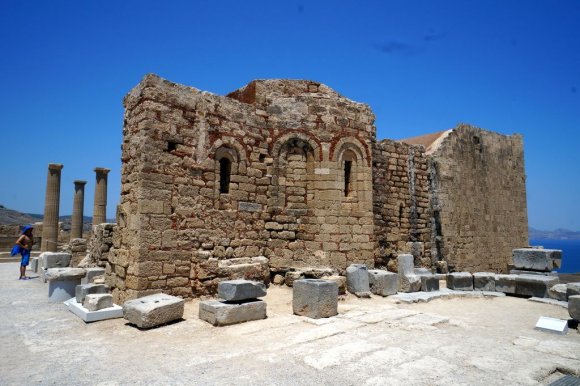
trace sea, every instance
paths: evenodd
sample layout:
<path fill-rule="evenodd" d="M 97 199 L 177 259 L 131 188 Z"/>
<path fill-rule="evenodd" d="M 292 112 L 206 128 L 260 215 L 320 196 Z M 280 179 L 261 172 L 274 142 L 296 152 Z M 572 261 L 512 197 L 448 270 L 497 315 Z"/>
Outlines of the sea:
<path fill-rule="evenodd" d="M 562 267 L 556 271 L 560 273 L 580 273 L 580 240 L 560 240 L 538 239 L 530 239 L 530 245 L 535 246 L 542 246 L 546 249 L 559 249 L 563 251 L 562 258 Z"/>

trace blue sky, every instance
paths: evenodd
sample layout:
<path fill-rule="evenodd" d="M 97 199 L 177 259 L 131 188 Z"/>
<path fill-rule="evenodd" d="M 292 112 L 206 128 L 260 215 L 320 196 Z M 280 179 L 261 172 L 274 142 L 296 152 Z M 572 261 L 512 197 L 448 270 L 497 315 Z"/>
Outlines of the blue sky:
<path fill-rule="evenodd" d="M 93 170 L 95 166 L 109 167 L 108 217 L 114 217 L 120 189 L 120 149 L 123 118 L 122 98 L 147 73 L 156 73 L 169 80 L 223 95 L 257 78 L 312 79 L 326 84 L 347 97 L 371 105 L 377 117 L 378 137 L 398 139 L 448 129 L 461 121 L 506 134 L 519 133 L 524 135 L 528 197 L 529 225 L 544 229 L 565 228 L 580 230 L 580 26 L 580 1 L 313 1 L 309 2 L 239 1 L 172 1 L 167 3 L 147 1 L 0 1 L 0 127 L 2 142 L 0 178 L 0 204 L 22 211 L 37 213 L 43 212 L 47 163 L 63 163 L 61 194 L 61 214 L 72 213 L 73 179 L 86 179 L 85 213 L 91 216 L 95 179 Z"/>

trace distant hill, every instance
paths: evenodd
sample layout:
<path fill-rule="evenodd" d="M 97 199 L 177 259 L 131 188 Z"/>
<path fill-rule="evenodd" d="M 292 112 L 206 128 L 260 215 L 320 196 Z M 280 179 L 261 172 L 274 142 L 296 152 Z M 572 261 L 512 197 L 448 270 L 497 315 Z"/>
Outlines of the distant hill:
<path fill-rule="evenodd" d="M 580 240 L 580 232 L 560 228 L 552 231 L 539 230 L 529 226 L 529 238 L 532 239 L 557 240 Z"/>
<path fill-rule="evenodd" d="M 15 210 L 9 209 L 2 205 L 0 205 L 0 224 L 16 224 L 20 225 L 32 223 L 36 222 L 40 222 L 44 219 L 42 214 L 23 213 Z M 72 216 L 70 215 L 59 216 L 59 221 L 65 223 L 70 223 Z M 88 216 L 83 216 L 83 223 L 92 223 L 92 217 Z M 107 219 L 108 222 L 115 222 L 115 219 Z"/>

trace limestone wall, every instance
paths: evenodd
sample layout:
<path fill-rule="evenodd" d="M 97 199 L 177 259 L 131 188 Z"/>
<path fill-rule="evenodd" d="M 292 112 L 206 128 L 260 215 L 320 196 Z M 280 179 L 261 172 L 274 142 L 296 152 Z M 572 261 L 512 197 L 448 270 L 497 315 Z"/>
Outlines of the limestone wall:
<path fill-rule="evenodd" d="M 226 97 L 219 96 L 171 83 L 149 74 L 125 99 L 126 107 L 122 156 L 123 163 L 121 200 L 118 213 L 119 231 L 110 257 L 107 280 L 114 287 L 116 298 L 129 298 L 160 290 L 182 296 L 196 296 L 214 292 L 219 279 L 231 277 L 269 278 L 268 266 L 273 273 L 299 267 L 331 267 L 341 272 L 353 261 L 373 266 L 375 245 L 372 205 L 372 143 L 375 135 L 374 116 L 368 106 L 350 101 L 325 86 L 315 82 L 278 80 L 256 81 Z"/>
<path fill-rule="evenodd" d="M 433 264 L 431 260 L 431 217 L 427 160 L 423 146 L 415 146 L 389 140 L 384 140 L 376 143 L 373 149 L 373 168 L 374 216 L 375 232 L 377 240 L 377 249 L 375 253 L 375 261 L 377 266 L 386 267 L 393 271 L 397 271 L 396 258 L 399 253 L 412 253 L 415 258 L 415 265 L 431 268 Z"/>
<path fill-rule="evenodd" d="M 449 133 L 433 153 L 431 168 L 433 207 L 433 236 L 432 252 L 434 259 L 447 261 L 450 269 L 457 271 L 506 271 L 507 265 L 511 260 L 511 249 L 528 245 L 527 215 L 523 147 L 522 137 L 518 135 L 506 136 L 465 125 L 460 125 Z"/>

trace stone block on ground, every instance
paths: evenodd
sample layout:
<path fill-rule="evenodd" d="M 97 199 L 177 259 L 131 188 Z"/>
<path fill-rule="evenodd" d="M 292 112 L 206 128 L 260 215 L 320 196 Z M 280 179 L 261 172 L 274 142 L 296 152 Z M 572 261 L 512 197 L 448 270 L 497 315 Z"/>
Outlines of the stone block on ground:
<path fill-rule="evenodd" d="M 285 279 L 284 276 L 280 275 L 281 274 L 276 274 L 273 279 L 272 282 L 272 283 L 276 285 L 280 285 L 284 284 Z"/>
<path fill-rule="evenodd" d="M 236 280 L 231 280 L 223 281 L 218 284 L 218 297 L 226 301 L 240 301 L 259 298 L 266 296 L 266 287 L 263 283 L 241 279 Z"/>
<path fill-rule="evenodd" d="M 126 320 L 140 328 L 148 328 L 155 327 L 173 321 L 182 319 L 184 311 L 184 300 L 181 298 L 161 293 L 130 300 L 124 303 L 123 308 L 123 315 Z"/>
<path fill-rule="evenodd" d="M 562 250 L 547 249 L 522 248 L 512 250 L 512 258 L 515 269 L 525 270 L 544 271 L 549 272 L 557 269 L 561 267 L 562 254 Z"/>
<path fill-rule="evenodd" d="M 516 294 L 516 279 L 517 275 L 496 274 L 495 279 L 495 286 L 497 292 L 502 292 L 508 294 Z"/>
<path fill-rule="evenodd" d="M 496 291 L 495 278 L 496 274 L 491 272 L 477 272 L 473 274 L 474 290 L 481 291 Z"/>
<path fill-rule="evenodd" d="M 106 285 L 102 284 L 81 284 L 76 286 L 75 291 L 75 298 L 78 303 L 83 303 L 85 298 L 89 294 L 105 294 L 110 292 L 110 288 Z"/>
<path fill-rule="evenodd" d="M 398 274 L 401 275 L 415 275 L 414 266 L 414 259 L 413 255 L 409 254 L 401 254 L 397 256 L 397 262 Z"/>
<path fill-rule="evenodd" d="M 338 314 L 338 286 L 336 282 L 328 280 L 316 279 L 302 279 L 295 281 L 293 289 L 293 310 L 294 314 L 316 319 L 334 316 Z"/>
<path fill-rule="evenodd" d="M 570 296 L 579 295 L 580 295 L 580 282 L 574 282 L 570 283 L 567 283 L 567 297 L 569 298 Z"/>
<path fill-rule="evenodd" d="M 38 271 L 38 265 L 39 260 L 38 257 L 31 257 L 30 262 L 30 270 L 35 273 L 39 272 Z"/>
<path fill-rule="evenodd" d="M 44 278 L 49 281 L 48 290 L 48 296 L 49 302 L 62 302 L 67 300 L 76 296 L 76 286 L 80 284 L 81 279 L 84 275 L 84 269 L 78 268 L 51 268 L 44 271 Z"/>
<path fill-rule="evenodd" d="M 370 290 L 374 294 L 382 296 L 388 296 L 393 295 L 397 293 L 399 288 L 399 278 L 398 274 L 391 272 L 383 270 L 368 270 Z"/>
<path fill-rule="evenodd" d="M 267 307 L 266 302 L 257 299 L 238 303 L 230 303 L 213 300 L 209 300 L 200 302 L 199 311 L 199 318 L 215 326 L 224 326 L 256 320 L 266 319 L 267 315 Z"/>
<path fill-rule="evenodd" d="M 338 287 L 338 291 L 339 295 L 345 295 L 346 293 L 346 278 L 345 276 L 341 276 L 335 275 L 337 276 L 330 276 L 323 278 L 326 280 L 334 281 L 337 285 Z"/>
<path fill-rule="evenodd" d="M 568 311 L 571 318 L 580 321 L 580 295 L 573 295 L 568 298 Z"/>
<path fill-rule="evenodd" d="M 516 275 L 516 295 L 535 297 L 548 297 L 548 291 L 553 285 L 558 284 L 559 280 L 557 277 L 537 275 Z"/>
<path fill-rule="evenodd" d="M 468 272 L 454 272 L 447 275 L 447 289 L 466 291 L 473 291 L 473 275 Z"/>
<path fill-rule="evenodd" d="M 111 294 L 105 293 L 95 293 L 93 294 L 87 294 L 84 299 L 83 303 L 83 307 L 90 311 L 98 311 L 103 309 L 113 307 L 113 298 Z"/>
<path fill-rule="evenodd" d="M 71 253 L 57 252 L 43 252 L 39 257 L 42 267 L 46 269 L 53 268 L 61 268 L 68 267 L 70 263 L 71 257 Z"/>
<path fill-rule="evenodd" d="M 351 264 L 346 270 L 347 290 L 353 294 L 360 293 L 370 292 L 369 273 L 366 265 L 362 264 Z"/>
<path fill-rule="evenodd" d="M 285 273 L 285 284 L 290 287 L 292 287 L 294 282 L 294 281 L 302 279 L 304 279 L 304 275 L 303 272 L 299 271 L 290 271 Z"/>
<path fill-rule="evenodd" d="M 565 284 L 555 284 L 548 289 L 548 297 L 559 301 L 567 301 L 567 285 Z"/>
<path fill-rule="evenodd" d="M 535 326 L 535 329 L 546 332 L 553 333 L 561 335 L 566 335 L 568 331 L 568 325 L 567 320 L 564 320 L 548 317 L 541 316 Z"/>
<path fill-rule="evenodd" d="M 85 268 L 86 272 L 86 276 L 82 278 L 81 283 L 82 284 L 89 284 L 93 283 L 94 278 L 101 276 L 105 274 L 105 268 L 97 267 L 93 267 L 89 268 Z"/>
<path fill-rule="evenodd" d="M 430 292 L 439 291 L 440 287 L 439 286 L 439 280 L 436 276 L 432 275 L 422 275 L 420 276 L 421 280 L 421 291 L 426 292 Z"/>

